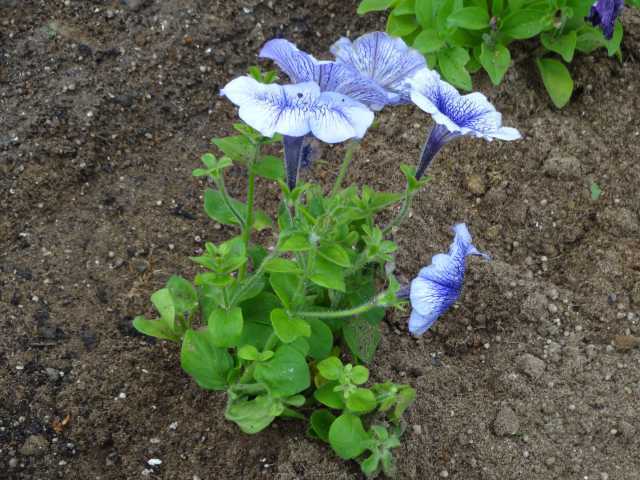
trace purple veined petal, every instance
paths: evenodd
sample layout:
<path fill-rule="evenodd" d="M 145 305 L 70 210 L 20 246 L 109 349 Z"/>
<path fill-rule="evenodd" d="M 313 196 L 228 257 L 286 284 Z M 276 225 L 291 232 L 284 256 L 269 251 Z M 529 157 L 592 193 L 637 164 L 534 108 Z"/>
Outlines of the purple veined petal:
<path fill-rule="evenodd" d="M 408 47 L 402 39 L 394 38 L 383 32 L 370 32 L 352 42 L 346 38 L 341 38 L 331 47 L 331 51 L 336 57 L 337 61 L 348 65 L 373 80 L 386 90 L 393 94 L 399 94 L 400 98 L 396 97 L 396 103 L 408 103 L 410 87 L 407 80 L 422 68 L 426 68 L 426 62 L 423 55 L 415 49 Z"/>
<path fill-rule="evenodd" d="M 388 93 L 374 81 L 364 76 L 354 69 L 346 65 L 334 62 L 320 62 L 316 70 L 316 82 L 319 84 L 322 91 L 335 92 L 340 93 L 349 97 L 366 105 L 373 110 L 379 110 L 392 101 L 398 101 L 398 95 Z"/>
<path fill-rule="evenodd" d="M 515 128 L 502 127 L 502 116 L 483 94 L 476 92 L 463 96 L 452 86 L 427 70 L 421 70 L 410 80 L 411 88 L 411 99 L 418 107 L 430 114 L 436 123 L 445 127 L 452 133 L 476 136 L 490 141 L 495 138 L 506 140 L 514 140 L 522 137 Z"/>
<path fill-rule="evenodd" d="M 309 112 L 313 110 L 320 95 L 320 89 L 316 83 L 311 82 L 282 86 L 274 84 L 263 84 L 248 76 L 235 78 L 222 89 L 221 94 L 226 96 L 239 107 L 239 115 L 242 120 L 265 136 L 270 137 L 277 133 L 294 137 L 306 135 L 311 130 Z"/>
<path fill-rule="evenodd" d="M 468 255 L 479 255 L 489 258 L 486 254 L 479 252 L 472 242 L 471 236 L 465 224 L 456 224 L 453 229 L 455 236 L 447 254 L 438 254 L 433 257 L 430 265 L 421 269 L 418 275 L 411 283 L 409 295 L 412 308 L 412 312 L 409 324 L 410 332 L 417 336 L 425 332 L 437 319 L 441 315 L 453 305 L 460 295 L 464 281 L 465 269 L 465 260 Z"/>
<path fill-rule="evenodd" d="M 279 67 L 283 71 L 288 75 L 292 82 L 297 83 L 312 81 L 317 81 L 317 69 L 319 62 L 311 55 L 298 49 L 294 44 L 284 39 L 274 39 L 265 43 L 259 54 L 259 57 L 273 60 Z"/>
<path fill-rule="evenodd" d="M 420 315 L 415 309 L 411 313 L 409 321 L 409 330 L 411 334 L 415 336 L 419 336 L 425 333 L 435 322 L 439 316 L 435 311 L 430 313 L 429 315 Z"/>
<path fill-rule="evenodd" d="M 610 40 L 612 37 L 614 32 L 616 20 L 621 13 L 624 5 L 624 0 L 597 0 L 591 8 L 586 20 L 590 22 L 595 26 L 599 26 L 601 29 L 606 39 Z"/>
<path fill-rule="evenodd" d="M 323 92 L 318 99 L 313 109 L 309 111 L 309 122 L 312 133 L 319 139 L 327 143 L 337 143 L 352 138 L 362 138 L 373 121 L 374 115 L 372 111 L 363 104 L 341 94 L 333 92 Z"/>

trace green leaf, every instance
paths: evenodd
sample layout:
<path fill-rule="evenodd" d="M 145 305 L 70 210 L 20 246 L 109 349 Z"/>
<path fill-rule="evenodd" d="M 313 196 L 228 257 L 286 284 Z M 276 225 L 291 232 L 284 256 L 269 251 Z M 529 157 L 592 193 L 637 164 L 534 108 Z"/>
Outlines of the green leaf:
<path fill-rule="evenodd" d="M 319 388 L 314 391 L 314 398 L 319 402 L 328 407 L 333 409 L 337 409 L 341 410 L 345 408 L 345 403 L 342 394 L 334 391 L 335 387 L 337 386 L 337 382 L 331 382 L 323 385 Z"/>
<path fill-rule="evenodd" d="M 465 66 L 469 59 L 469 55 L 465 49 L 461 47 L 450 47 L 437 51 L 438 64 L 441 72 L 446 79 L 455 86 L 467 90 L 471 90 L 472 86 L 471 78 Z"/>
<path fill-rule="evenodd" d="M 225 310 L 221 308 L 217 308 L 213 310 L 207 320 L 209 330 L 213 344 L 218 347 L 230 347 L 237 346 L 241 339 L 243 327 L 243 315 L 240 307 L 235 307 L 230 310 Z"/>
<path fill-rule="evenodd" d="M 463 8 L 463 0 L 440 0 L 435 2 L 435 7 L 437 11 L 435 22 L 438 31 L 443 35 L 451 33 L 456 28 L 452 27 L 449 27 L 447 20 L 452 13 Z"/>
<path fill-rule="evenodd" d="M 365 367 L 361 365 L 356 365 L 358 366 L 354 366 L 351 372 L 351 380 L 353 384 L 358 385 L 364 384 L 368 381 L 369 377 L 369 370 Z"/>
<path fill-rule="evenodd" d="M 248 138 L 242 135 L 237 135 L 221 138 L 215 138 L 211 140 L 211 143 L 215 145 L 226 155 L 233 160 L 241 163 L 245 163 L 252 158 L 255 152 L 255 146 L 251 144 Z"/>
<path fill-rule="evenodd" d="M 490 19 L 486 10 L 480 7 L 467 7 L 453 12 L 452 14 L 448 16 L 447 21 L 448 26 L 457 27 L 472 30 L 480 30 L 488 28 Z"/>
<path fill-rule="evenodd" d="M 227 385 L 226 379 L 228 373 L 234 366 L 233 360 L 229 354 L 225 349 L 216 347 L 208 330 L 204 329 L 200 330 L 188 330 L 184 337 L 181 352 L 181 365 L 184 371 L 194 378 L 197 384 L 204 389 L 213 390 L 224 390 Z"/>
<path fill-rule="evenodd" d="M 607 50 L 609 56 L 613 56 L 619 51 L 623 36 L 623 27 L 619 18 L 616 21 L 612 38 L 609 40 L 605 39 L 605 43 Z"/>
<path fill-rule="evenodd" d="M 367 413 L 375 409 L 377 404 L 375 395 L 370 389 L 359 388 L 350 394 L 346 402 L 347 408 L 352 412 L 360 414 Z"/>
<path fill-rule="evenodd" d="M 274 397 L 289 397 L 298 393 L 306 389 L 310 386 L 310 378 L 309 369 L 304 357 L 300 352 L 288 345 L 281 345 L 275 352 L 274 356 L 268 361 L 257 364 L 254 373 L 254 378 L 258 381 L 263 383 L 267 386 Z"/>
<path fill-rule="evenodd" d="M 302 336 L 307 337 L 311 337 L 311 327 L 305 320 L 298 318 L 290 318 L 283 309 L 274 309 L 270 316 L 272 325 L 275 332 L 279 339 L 284 343 L 290 343 Z"/>
<path fill-rule="evenodd" d="M 286 259 L 282 258 L 272 258 L 266 262 L 264 267 L 267 272 L 280 273 L 290 273 L 301 274 L 302 270 L 297 263 L 291 260 Z"/>
<path fill-rule="evenodd" d="M 407 408 L 415 401 L 416 395 L 416 391 L 412 387 L 406 386 L 402 386 L 399 390 L 396 395 L 396 405 L 393 413 L 390 418 L 393 421 L 397 423 L 401 421 L 402 416 Z"/>
<path fill-rule="evenodd" d="M 544 32 L 539 36 L 544 47 L 553 52 L 560 54 L 565 62 L 570 63 L 573 58 L 577 43 L 577 32 L 572 30 L 565 34 L 556 37 L 550 32 Z"/>
<path fill-rule="evenodd" d="M 397 0 L 392 12 L 391 11 L 391 15 L 395 15 L 399 16 L 404 15 L 413 15 L 415 12 L 415 6 L 416 0 Z"/>
<path fill-rule="evenodd" d="M 180 341 L 180 335 L 174 331 L 172 327 L 166 323 L 165 319 L 153 320 L 148 320 L 142 316 L 138 316 L 133 321 L 134 328 L 141 333 L 153 337 L 177 342 Z"/>
<path fill-rule="evenodd" d="M 381 339 L 381 335 L 379 325 L 373 325 L 364 319 L 359 317 L 355 317 L 343 326 L 343 336 L 347 345 L 353 354 L 365 362 L 370 362 L 373 358 L 378 345 Z"/>
<path fill-rule="evenodd" d="M 344 292 L 346 289 L 344 279 L 344 272 L 342 268 L 333 263 L 326 260 L 322 257 L 318 255 L 315 262 L 313 271 L 309 278 L 313 282 L 323 287 Z"/>
<path fill-rule="evenodd" d="M 397 0 L 363 0 L 359 5 L 357 11 L 357 15 L 363 15 L 370 12 L 375 11 L 382 11 L 387 9 L 391 7 Z"/>
<path fill-rule="evenodd" d="M 239 348 L 237 353 L 238 357 L 244 360 L 250 361 L 254 361 L 258 359 L 260 355 L 259 351 L 257 349 L 254 345 L 244 345 Z"/>
<path fill-rule="evenodd" d="M 338 380 L 343 372 L 344 368 L 342 361 L 337 357 L 333 356 L 325 359 L 321 361 L 317 364 L 317 368 L 319 372 L 325 379 L 330 380 Z"/>
<path fill-rule="evenodd" d="M 285 237 L 280 239 L 278 250 L 283 252 L 290 251 L 295 252 L 306 251 L 312 248 L 308 235 L 301 232 L 296 232 Z"/>
<path fill-rule="evenodd" d="M 325 409 L 320 409 L 313 412 L 310 417 L 309 433 L 315 436 L 321 440 L 327 443 L 329 442 L 329 431 L 332 424 L 336 417 L 329 411 Z"/>
<path fill-rule="evenodd" d="M 339 266 L 347 268 L 351 266 L 351 261 L 347 252 L 344 248 L 339 245 L 335 243 L 329 243 L 320 246 L 317 253 L 322 257 L 327 260 Z"/>
<path fill-rule="evenodd" d="M 543 83 L 553 102 L 556 107 L 561 108 L 569 102 L 573 91 L 573 81 L 569 72 L 565 66 L 560 61 L 546 58 L 540 58 L 536 62 L 542 77 Z"/>
<path fill-rule="evenodd" d="M 165 323 L 167 325 L 173 330 L 175 330 L 175 313 L 176 315 L 173 298 L 168 288 L 164 288 L 154 292 L 151 296 L 151 301 Z"/>
<path fill-rule="evenodd" d="M 326 323 L 319 319 L 308 319 L 311 329 L 311 335 L 309 339 L 310 350 L 309 355 L 316 360 L 321 360 L 327 357 L 331 352 L 333 345 L 333 335 L 330 328 L 326 324 Z"/>
<path fill-rule="evenodd" d="M 270 283 L 274 291 L 284 306 L 288 309 L 293 305 L 293 297 L 297 292 L 300 279 L 297 275 L 284 273 L 272 273 L 270 276 Z"/>
<path fill-rule="evenodd" d="M 350 413 L 344 413 L 337 418 L 332 424 L 329 431 L 329 442 L 334 450 L 341 458 L 346 460 L 355 458 L 364 452 L 370 444 L 371 437 L 364 429 L 360 418 Z"/>
<path fill-rule="evenodd" d="M 435 25 L 435 12 L 434 8 L 439 2 L 432 0 L 417 0 L 415 7 L 415 15 L 418 22 L 422 28 L 427 29 L 433 28 Z"/>
<path fill-rule="evenodd" d="M 589 25 L 585 25 L 578 33 L 576 46 L 576 50 L 587 54 L 591 53 L 598 48 L 605 46 L 606 42 L 607 42 L 600 29 L 597 29 Z"/>
<path fill-rule="evenodd" d="M 196 289 L 190 282 L 183 278 L 175 275 L 170 277 L 167 286 L 172 298 L 175 311 L 180 314 L 193 312 L 198 306 L 198 301 Z"/>
<path fill-rule="evenodd" d="M 504 45 L 498 44 L 492 50 L 487 44 L 483 43 L 481 47 L 481 53 L 479 58 L 480 62 L 488 74 L 491 80 L 494 85 L 499 85 L 511 62 L 511 56 L 509 50 Z"/>
<path fill-rule="evenodd" d="M 532 9 L 526 10 L 519 10 L 505 17 L 502 22 L 500 29 L 501 33 L 515 39 L 525 39 L 533 37 L 540 33 L 543 27 L 540 11 Z"/>
<path fill-rule="evenodd" d="M 272 180 L 278 180 L 283 179 L 285 174 L 284 170 L 283 159 L 273 156 L 265 156 L 252 166 L 254 173 L 262 177 Z"/>
<path fill-rule="evenodd" d="M 491 15 L 494 16 L 500 16 L 504 8 L 505 0 L 492 0 L 491 7 Z"/>
<path fill-rule="evenodd" d="M 379 465 L 381 458 L 380 452 L 378 450 L 374 450 L 369 457 L 360 462 L 360 466 L 362 471 L 367 478 L 375 478 L 375 476 L 379 474 Z"/>
<path fill-rule="evenodd" d="M 420 51 L 421 53 L 426 54 L 436 52 L 445 45 L 445 42 L 439 35 L 435 30 L 424 30 L 418 34 L 413 43 L 413 47 Z"/>
<path fill-rule="evenodd" d="M 411 15 L 403 15 L 401 16 L 389 15 L 386 28 L 387 32 L 392 36 L 401 37 L 408 35 L 412 33 L 418 29 L 418 25 L 416 21 L 415 16 Z"/>
<path fill-rule="evenodd" d="M 234 399 L 228 403 L 225 413 L 225 418 L 236 423 L 244 433 L 254 434 L 262 430 L 271 424 L 275 417 L 280 415 L 284 410 L 284 406 L 279 402 L 275 402 L 271 396 L 267 395 L 260 395 L 250 401 L 244 398 Z"/>
<path fill-rule="evenodd" d="M 226 205 L 223 200 L 222 194 L 218 190 L 207 189 L 204 196 L 205 206 L 205 211 L 209 217 L 218 222 L 227 225 L 237 225 L 238 221 L 232 212 Z M 263 212 L 259 210 L 254 210 L 254 228 L 261 230 L 271 227 L 272 223 L 271 219 Z M 243 219 L 246 219 L 246 205 L 230 197 L 230 202 Z"/>
<path fill-rule="evenodd" d="M 591 198 L 593 201 L 597 201 L 600 197 L 602 193 L 602 189 L 600 187 L 595 181 L 590 184 L 590 188 Z"/>

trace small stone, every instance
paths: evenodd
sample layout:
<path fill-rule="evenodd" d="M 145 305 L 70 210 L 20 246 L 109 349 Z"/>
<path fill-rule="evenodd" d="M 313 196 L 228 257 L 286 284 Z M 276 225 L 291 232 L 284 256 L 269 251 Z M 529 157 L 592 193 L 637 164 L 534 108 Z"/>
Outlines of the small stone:
<path fill-rule="evenodd" d="M 495 434 L 499 436 L 506 436 L 515 435 L 518 431 L 520 426 L 519 421 L 514 411 L 508 407 L 502 407 L 499 411 L 493 425 Z"/>
<path fill-rule="evenodd" d="M 133 11 L 137 11 L 141 9 L 146 5 L 147 1 L 148 0 L 121 0 L 122 3 L 131 10 Z"/>
<path fill-rule="evenodd" d="M 150 266 L 149 262 L 141 258 L 136 258 L 132 260 L 132 265 L 134 269 L 140 273 L 144 273 L 148 270 Z"/>
<path fill-rule="evenodd" d="M 27 438 L 22 446 L 19 451 L 22 455 L 27 456 L 40 456 L 44 454 L 49 447 L 49 443 L 47 439 L 41 435 L 32 435 Z"/>
<path fill-rule="evenodd" d="M 519 369 L 528 376 L 533 379 L 537 379 L 541 377 L 545 371 L 546 365 L 544 361 L 533 355 L 529 354 L 524 354 L 517 358 L 517 364 Z"/>
<path fill-rule="evenodd" d="M 113 10 L 109 9 L 108 8 L 105 12 L 105 16 L 107 19 L 111 19 L 115 17 L 115 13 Z"/>
<path fill-rule="evenodd" d="M 636 428 L 630 423 L 626 421 L 621 421 L 618 426 L 618 429 L 620 433 L 625 439 L 630 440 L 634 439 L 636 436 Z"/>
<path fill-rule="evenodd" d="M 53 368 L 49 367 L 48 366 L 45 370 L 45 371 L 50 381 L 55 382 L 60 379 L 60 376 L 59 371 Z"/>
<path fill-rule="evenodd" d="M 414 434 L 419 435 L 423 434 L 422 433 L 422 426 L 417 424 L 415 425 L 412 426 L 412 427 Z"/>
<path fill-rule="evenodd" d="M 18 465 L 18 459 L 16 458 L 11 458 L 9 461 L 9 467 L 12 468 L 16 468 Z"/>
<path fill-rule="evenodd" d="M 442 478 L 448 478 L 449 474 L 449 472 L 445 469 L 439 473 L 439 476 Z"/>
<path fill-rule="evenodd" d="M 158 466 L 162 464 L 162 460 L 156 458 L 152 458 L 147 461 L 147 463 L 151 466 Z"/>
<path fill-rule="evenodd" d="M 636 306 L 640 306 L 640 281 L 636 282 L 631 292 L 630 296 L 631 300 Z"/>
<path fill-rule="evenodd" d="M 172 430 L 177 430 L 178 424 L 178 422 L 176 421 L 174 422 L 173 422 L 169 425 L 169 429 Z"/>
<path fill-rule="evenodd" d="M 581 178 L 582 176 L 582 167 L 580 162 L 575 156 L 553 156 L 546 160 L 543 166 L 543 173 L 550 177 L 566 180 Z"/>
<path fill-rule="evenodd" d="M 613 337 L 613 343 L 615 347 L 618 351 L 624 352 L 640 346 L 640 337 L 637 337 L 629 335 L 617 335 Z"/>
<path fill-rule="evenodd" d="M 484 181 L 483 177 L 477 174 L 471 174 L 466 177 L 465 180 L 466 187 L 468 191 L 475 195 L 484 195 L 487 190 L 486 182 Z"/>

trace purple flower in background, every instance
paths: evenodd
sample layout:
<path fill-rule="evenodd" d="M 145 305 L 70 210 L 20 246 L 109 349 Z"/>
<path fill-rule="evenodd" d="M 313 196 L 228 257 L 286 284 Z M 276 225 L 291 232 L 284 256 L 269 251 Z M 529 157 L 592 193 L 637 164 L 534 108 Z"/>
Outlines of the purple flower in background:
<path fill-rule="evenodd" d="M 489 259 L 488 255 L 479 252 L 472 243 L 471 236 L 465 224 L 458 224 L 453 227 L 455 236 L 447 254 L 438 254 L 433 257 L 431 265 L 421 269 L 418 275 L 411 283 L 409 296 L 412 308 L 412 312 L 409 321 L 409 329 L 412 334 L 417 336 L 421 335 L 447 310 L 451 307 L 460 296 L 463 285 L 465 270 L 465 258 L 470 255 L 478 255 Z"/>
<path fill-rule="evenodd" d="M 289 187 L 294 189 L 303 152 L 303 137 L 309 133 L 325 143 L 337 143 L 353 138 L 362 138 L 375 118 L 373 112 L 363 104 L 347 96 L 333 92 L 321 92 L 320 88 L 315 82 L 307 82 L 291 85 L 263 84 L 248 76 L 242 76 L 231 81 L 221 90 L 222 94 L 239 107 L 239 116 L 246 123 L 266 137 L 272 137 L 276 132 L 285 136 L 285 161 Z M 294 141 L 286 137 L 300 137 Z"/>
<path fill-rule="evenodd" d="M 592 6 L 589 14 L 586 18 L 586 20 L 591 22 L 595 27 L 599 26 L 601 29 L 606 39 L 610 40 L 613 36 L 616 20 L 621 13 L 624 5 L 624 0 L 597 0 Z"/>
<path fill-rule="evenodd" d="M 318 84 L 322 92 L 334 92 L 342 94 L 362 103 L 375 110 L 379 110 L 388 103 L 387 95 L 384 89 L 374 81 L 364 76 L 349 66 L 329 61 L 320 61 L 311 55 L 298 49 L 295 45 L 284 39 L 274 39 L 267 42 L 260 52 L 259 56 L 273 60 L 289 77 L 293 83 L 300 83 L 312 81 Z"/>
<path fill-rule="evenodd" d="M 430 114 L 436 124 L 432 129 L 423 149 L 420 162 L 416 172 L 416 179 L 421 177 L 439 150 L 447 143 L 455 138 L 465 135 L 469 135 L 485 139 L 490 141 L 494 139 L 509 140 L 515 140 L 521 138 L 519 131 L 513 128 L 502 126 L 502 116 L 483 94 L 476 92 L 466 95 L 462 95 L 451 85 L 440 79 L 438 73 L 425 68 L 419 72 L 410 80 L 411 88 L 411 100 L 421 109 Z"/>
<path fill-rule="evenodd" d="M 341 38 L 331 47 L 331 51 L 335 56 L 338 63 L 350 66 L 368 78 L 373 80 L 387 92 L 388 104 L 410 103 L 410 87 L 408 81 L 413 75 L 427 66 L 424 56 L 418 51 L 407 46 L 402 39 L 392 37 L 382 32 L 369 32 L 352 42 L 347 38 Z"/>

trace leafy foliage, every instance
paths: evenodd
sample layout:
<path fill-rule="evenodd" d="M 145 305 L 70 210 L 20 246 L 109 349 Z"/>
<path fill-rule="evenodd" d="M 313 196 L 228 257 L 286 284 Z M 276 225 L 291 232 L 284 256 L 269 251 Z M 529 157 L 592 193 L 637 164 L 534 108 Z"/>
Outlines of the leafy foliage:
<path fill-rule="evenodd" d="M 273 155 L 261 153 L 263 148 L 277 146 L 278 138 L 266 139 L 245 125 L 234 126 L 240 134 L 211 141 L 222 153 L 220 159 L 209 152 L 202 157 L 203 168 L 194 169 L 194 177 L 208 179 L 215 187 L 204 190 L 204 210 L 214 221 L 240 229 L 240 234 L 219 244 L 205 243 L 204 251 L 191 259 L 203 270 L 191 281 L 176 276 L 150 297 L 160 319 L 135 318 L 134 325 L 142 333 L 181 344 L 181 367 L 200 387 L 210 390 L 226 390 L 228 401 L 224 416 L 250 435 L 267 428 L 277 417 L 308 419 L 310 435 L 329 444 L 343 459 L 356 459 L 369 477 L 381 472 L 392 475 L 394 467 L 391 450 L 399 444 L 403 413 L 415 396 L 413 388 L 388 382 L 369 385 L 369 370 L 358 362 L 371 362 L 380 339 L 380 325 L 387 307 L 396 305 L 398 284 L 392 274 L 396 246 L 375 223 L 378 213 L 404 199 L 403 195 L 349 186 L 327 196 L 319 185 L 303 184 L 291 191 L 282 180 L 284 175 L 281 161 Z M 238 163 L 249 171 L 249 190 L 257 176 L 280 186 L 283 202 L 275 219 L 255 209 L 250 194 L 246 203 L 230 197 L 225 185 L 225 171 Z M 267 227 L 278 231 L 277 246 L 270 251 L 251 243 L 251 233 Z M 422 184 L 408 174 L 408 189 L 415 192 Z M 267 81 L 273 79 L 254 70 L 253 75 Z"/>
<path fill-rule="evenodd" d="M 399 37 L 424 54 L 430 67 L 438 70 L 448 82 L 464 90 L 472 89 L 471 74 L 481 69 L 485 70 L 494 85 L 500 84 L 513 61 L 509 48 L 515 41 L 537 39 L 539 45 L 536 62 L 544 84 L 554 104 L 559 108 L 569 103 L 573 90 L 573 82 L 565 63 L 571 63 L 576 52 L 589 53 L 599 48 L 605 48 L 609 56 L 619 55 L 623 32 L 621 22 L 617 20 L 613 37 L 607 41 L 601 30 L 584 21 L 594 0 L 362 0 L 358 8 L 359 15 L 374 11 L 388 10 L 387 33 Z M 638 0 L 631 2 L 637 5 Z"/>

